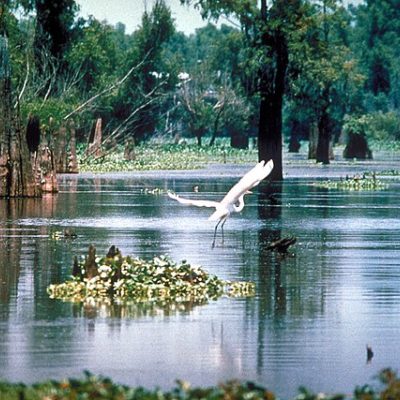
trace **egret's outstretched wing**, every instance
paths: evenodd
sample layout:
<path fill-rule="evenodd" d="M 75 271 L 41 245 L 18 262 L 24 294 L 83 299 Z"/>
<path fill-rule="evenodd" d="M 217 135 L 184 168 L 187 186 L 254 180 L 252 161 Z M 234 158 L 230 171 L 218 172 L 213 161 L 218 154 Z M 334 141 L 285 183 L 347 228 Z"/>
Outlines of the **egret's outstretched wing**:
<path fill-rule="evenodd" d="M 237 202 L 240 196 L 256 186 L 264 179 L 270 174 L 273 168 L 273 161 L 271 160 L 265 163 L 265 161 L 261 161 L 254 167 L 243 176 L 229 191 L 221 202 L 224 204 Z"/>
<path fill-rule="evenodd" d="M 173 199 L 176 200 L 181 203 L 187 205 L 191 205 L 201 207 L 207 207 L 216 208 L 219 204 L 218 202 L 205 200 L 196 200 L 183 198 L 177 195 L 170 192 L 167 192 L 168 196 Z"/>

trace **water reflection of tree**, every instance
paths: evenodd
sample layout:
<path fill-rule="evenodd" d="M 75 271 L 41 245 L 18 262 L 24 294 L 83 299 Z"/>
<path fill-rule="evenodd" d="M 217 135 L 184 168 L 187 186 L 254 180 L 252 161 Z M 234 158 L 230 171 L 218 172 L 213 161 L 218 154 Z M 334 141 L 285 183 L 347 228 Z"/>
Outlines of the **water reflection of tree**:
<path fill-rule="evenodd" d="M 49 195 L 40 198 L 0 200 L 0 267 L 0 319 L 4 321 L 0 333 L 4 340 L 4 349 L 1 355 L 5 367 L 12 370 L 15 362 L 30 364 L 24 367 L 29 369 L 31 365 L 41 365 L 53 362 L 49 357 L 49 352 L 36 352 L 45 342 L 49 349 L 58 347 L 61 342 L 65 349 L 73 347 L 67 337 L 73 337 L 73 330 L 69 330 L 67 335 L 65 329 L 50 327 L 45 321 L 57 319 L 64 314 L 65 306 L 60 302 L 55 302 L 48 298 L 46 288 L 50 282 L 60 281 L 64 273 L 63 269 L 55 266 L 55 260 L 66 248 L 59 242 L 50 239 L 50 235 L 53 229 L 50 223 L 45 223 L 46 219 L 51 220 L 56 214 L 58 195 Z M 17 332 L 24 352 L 15 345 L 11 332 Z"/>
<path fill-rule="evenodd" d="M 324 313 L 326 286 L 329 282 L 330 271 L 325 258 L 327 235 L 323 230 L 319 232 L 303 229 L 302 219 L 306 220 L 311 208 L 300 210 L 305 205 L 300 203 L 298 207 L 286 207 L 286 197 L 305 200 L 310 195 L 309 188 L 302 185 L 282 185 L 278 183 L 259 192 L 258 199 L 258 213 L 260 220 L 264 222 L 258 233 L 258 279 L 259 284 L 257 289 L 260 294 L 257 298 L 257 316 L 258 320 L 257 339 L 257 367 L 259 374 L 263 368 L 266 350 L 267 333 L 279 327 L 280 335 L 288 329 L 281 330 L 282 327 L 290 328 L 295 325 L 308 323 L 310 318 L 314 318 Z M 281 255 L 266 249 L 268 244 L 283 237 L 292 235 L 298 237 L 298 245 L 294 256 L 288 255 Z M 313 244 L 310 249 L 302 246 L 304 235 L 313 235 L 309 239 Z M 321 213 L 321 218 L 329 218 L 326 209 L 328 205 L 324 203 Z M 295 222 L 293 230 L 289 230 L 291 217 Z M 323 195 L 318 201 L 329 201 Z M 314 264 L 309 261 L 313 260 Z"/>
<path fill-rule="evenodd" d="M 37 273 L 37 269 L 43 268 L 46 276 L 45 268 L 51 265 L 51 259 L 53 252 L 51 248 L 51 243 L 48 239 L 50 232 L 50 226 L 46 224 L 40 224 L 36 226 L 24 225 L 22 220 L 28 220 L 36 218 L 52 218 L 55 212 L 57 195 L 46 195 L 41 198 L 17 199 L 2 200 L 0 206 L 0 218 L 3 222 L 0 231 L 0 278 L 2 283 L 0 286 L 0 297 L 2 304 L 8 304 L 12 296 L 17 297 L 17 293 L 20 276 L 22 270 L 33 275 L 34 284 L 32 289 L 37 290 L 42 284 L 40 280 L 47 277 Z M 34 296 L 35 292 L 30 294 Z"/>
<path fill-rule="evenodd" d="M 121 320 L 125 318 L 136 319 L 150 317 L 169 317 L 175 315 L 183 315 L 188 314 L 195 308 L 202 305 L 206 305 L 208 301 L 180 301 L 164 300 L 144 302 L 136 302 L 132 301 L 120 302 L 111 302 L 88 300 L 88 301 L 77 303 L 71 303 L 72 310 L 74 317 L 78 318 L 82 317 L 94 320 L 97 318 L 109 318 Z"/>
<path fill-rule="evenodd" d="M 0 231 L 0 279 L 1 283 L 0 288 L 0 297 L 2 304 L 9 304 L 11 296 L 16 295 L 21 268 L 22 242 L 27 240 L 27 232 L 19 226 L 19 219 L 32 217 L 43 211 L 51 211 L 52 208 L 46 200 L 48 198 L 44 195 L 43 199 L 29 198 L 31 199 L 17 199 L 1 200 L 0 209 L 0 220 L 3 221 Z"/>

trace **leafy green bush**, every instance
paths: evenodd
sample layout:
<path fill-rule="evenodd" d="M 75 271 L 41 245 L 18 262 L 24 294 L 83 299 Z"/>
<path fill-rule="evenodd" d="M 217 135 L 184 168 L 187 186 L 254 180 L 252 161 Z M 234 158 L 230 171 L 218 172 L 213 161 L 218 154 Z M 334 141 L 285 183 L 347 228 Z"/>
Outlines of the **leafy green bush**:
<path fill-rule="evenodd" d="M 354 133 L 364 135 L 366 136 L 368 140 L 383 141 L 393 141 L 400 140 L 400 117 L 397 113 L 393 112 L 381 113 L 383 112 L 377 112 L 357 117 L 349 117 L 345 119 L 345 123 L 343 127 L 344 131 L 348 133 Z"/>
<path fill-rule="evenodd" d="M 50 119 L 52 119 L 52 128 L 55 129 L 59 128 L 59 127 L 63 121 L 63 119 L 74 107 L 70 104 L 58 98 L 50 98 L 45 102 L 39 98 L 39 100 L 25 103 L 22 104 L 21 108 L 22 116 L 25 121 L 27 120 L 29 115 L 34 115 L 39 117 L 42 130 L 47 131 L 49 130 Z"/>

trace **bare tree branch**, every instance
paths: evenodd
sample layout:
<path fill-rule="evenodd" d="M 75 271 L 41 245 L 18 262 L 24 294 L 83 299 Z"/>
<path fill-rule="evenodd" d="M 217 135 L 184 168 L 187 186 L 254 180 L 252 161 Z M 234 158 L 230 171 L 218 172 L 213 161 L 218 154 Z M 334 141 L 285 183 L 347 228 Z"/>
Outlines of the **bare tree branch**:
<path fill-rule="evenodd" d="M 28 81 L 29 77 L 30 69 L 29 59 L 27 57 L 27 69 L 24 81 L 22 88 L 14 105 L 14 108 L 17 108 L 17 106 L 21 99 L 26 88 Z"/>
<path fill-rule="evenodd" d="M 111 91 L 125 82 L 125 81 L 132 73 L 134 71 L 144 64 L 150 52 L 151 51 L 149 51 L 141 62 L 130 69 L 123 78 L 113 84 L 99 93 L 95 95 L 83 103 L 62 119 L 66 120 L 67 119 L 76 113 L 101 96 Z"/>
<path fill-rule="evenodd" d="M 148 100 L 133 110 L 131 114 L 119 125 L 103 140 L 102 145 L 105 145 L 113 139 L 115 140 L 125 133 L 133 119 L 139 112 L 160 98 L 158 97 L 152 97 L 157 90 L 167 82 L 165 80 L 161 82 L 143 97 L 148 98 Z M 98 159 L 104 157 L 114 149 L 112 148 L 100 156 L 94 159 Z M 81 160 L 84 161 L 88 158 L 93 155 L 93 153 L 89 153 Z"/>

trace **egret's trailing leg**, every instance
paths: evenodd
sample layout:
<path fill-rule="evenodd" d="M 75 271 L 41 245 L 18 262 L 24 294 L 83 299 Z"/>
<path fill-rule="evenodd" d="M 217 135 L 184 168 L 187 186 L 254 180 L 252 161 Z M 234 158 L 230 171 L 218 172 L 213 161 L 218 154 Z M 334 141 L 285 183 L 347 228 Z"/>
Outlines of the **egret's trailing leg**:
<path fill-rule="evenodd" d="M 213 240 L 212 245 L 211 247 L 214 248 L 215 246 L 216 237 L 218 225 L 219 225 L 221 221 L 218 221 L 218 222 L 215 227 L 214 232 Z"/>

